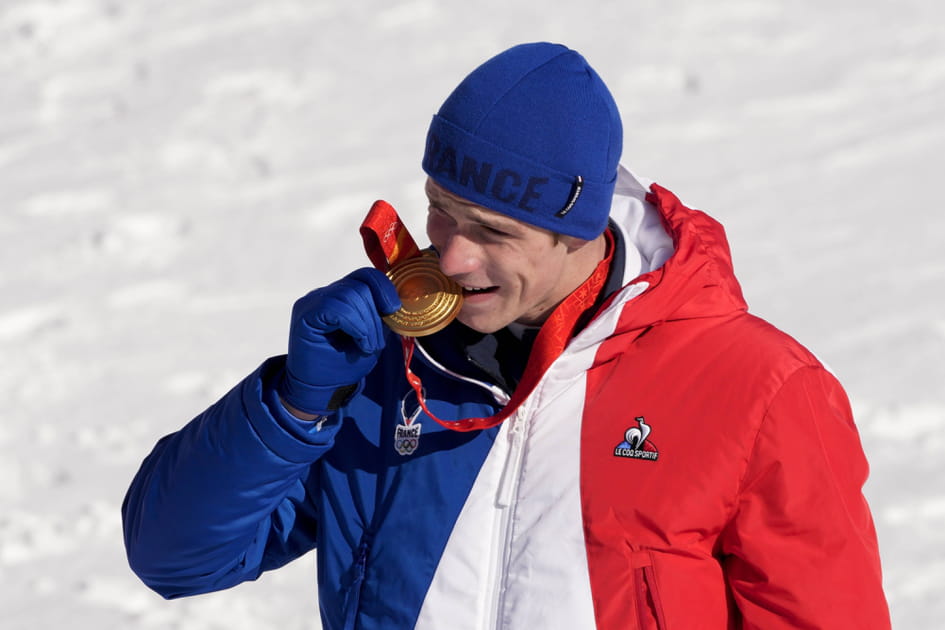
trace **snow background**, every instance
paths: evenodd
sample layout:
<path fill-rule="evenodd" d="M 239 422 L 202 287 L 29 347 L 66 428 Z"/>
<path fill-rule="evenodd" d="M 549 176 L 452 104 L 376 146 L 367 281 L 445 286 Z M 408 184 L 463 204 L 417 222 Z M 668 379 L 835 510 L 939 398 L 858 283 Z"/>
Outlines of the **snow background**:
<path fill-rule="evenodd" d="M 125 565 L 118 506 L 137 466 L 157 439 L 186 422 L 269 356 L 284 351 L 289 309 L 299 295 L 366 263 L 356 226 L 374 199 L 387 198 L 419 235 L 424 211 L 420 159 L 428 118 L 458 81 L 479 62 L 513 43 L 543 39 L 564 42 L 585 54 L 611 87 L 625 117 L 624 163 L 720 219 L 727 227 L 741 281 L 753 311 L 796 336 L 834 368 L 849 391 L 873 473 L 866 489 L 877 523 L 894 625 L 904 629 L 942 628 L 945 617 L 945 247 L 945 217 L 937 190 L 945 142 L 945 6 L 937 0 L 719 0 L 709 3 L 662 0 L 588 1 L 551 10 L 544 2 L 197 0 L 178 2 L 99 0 L 0 0 L 0 571 L 0 626 L 17 629 L 183 628 L 187 629 L 318 628 L 311 555 L 278 572 L 223 593 L 167 603 L 141 585 Z"/>

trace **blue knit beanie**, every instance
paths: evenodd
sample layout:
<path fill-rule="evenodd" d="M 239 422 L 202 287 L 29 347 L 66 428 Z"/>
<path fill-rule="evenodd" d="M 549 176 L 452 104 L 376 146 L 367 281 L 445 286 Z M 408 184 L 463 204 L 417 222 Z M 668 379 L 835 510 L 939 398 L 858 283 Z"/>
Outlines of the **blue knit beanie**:
<path fill-rule="evenodd" d="M 579 53 L 557 44 L 534 43 L 515 46 L 483 63 L 461 82 L 434 116 L 428 132 L 423 169 L 438 184 L 453 193 L 476 204 L 548 230 L 589 240 L 601 235 L 607 224 L 622 146 L 622 125 L 614 99 L 599 76 Z"/>

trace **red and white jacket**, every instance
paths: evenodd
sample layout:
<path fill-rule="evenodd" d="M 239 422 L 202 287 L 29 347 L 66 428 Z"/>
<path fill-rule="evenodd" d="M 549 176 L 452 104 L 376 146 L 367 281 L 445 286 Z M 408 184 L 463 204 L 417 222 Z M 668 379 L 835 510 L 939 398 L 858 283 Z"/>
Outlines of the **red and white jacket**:
<path fill-rule="evenodd" d="M 493 429 L 464 433 L 443 429 L 411 404 L 400 351 L 393 339 L 360 396 L 316 428 L 303 427 L 272 402 L 272 384 L 282 365 L 273 358 L 185 428 L 161 441 L 143 465 L 124 504 L 126 546 L 132 566 L 148 584 L 169 598 L 233 586 L 317 547 L 322 624 L 325 628 L 514 629 L 568 630 L 885 629 L 890 626 L 873 523 L 861 491 L 868 469 L 846 396 L 834 376 L 798 342 L 746 311 L 722 227 L 706 214 L 686 208 L 671 192 L 621 171 L 611 215 L 625 249 L 621 287 L 551 363 L 513 415 Z M 429 404 L 444 418 L 492 414 L 506 402 L 418 357 Z"/>
<path fill-rule="evenodd" d="M 669 191 L 654 185 L 649 193 L 628 171 L 621 172 L 612 215 L 628 246 L 624 287 L 597 318 L 572 340 L 516 415 L 506 421 L 483 466 L 441 558 L 416 627 L 433 628 L 445 618 L 453 630 L 476 629 L 483 605 L 491 605 L 502 628 L 677 628 L 686 630 L 732 628 L 885 628 L 889 626 L 873 523 L 861 490 L 868 470 L 846 396 L 834 376 L 805 348 L 769 324 L 747 313 L 722 227 L 705 214 L 685 208 Z"/>

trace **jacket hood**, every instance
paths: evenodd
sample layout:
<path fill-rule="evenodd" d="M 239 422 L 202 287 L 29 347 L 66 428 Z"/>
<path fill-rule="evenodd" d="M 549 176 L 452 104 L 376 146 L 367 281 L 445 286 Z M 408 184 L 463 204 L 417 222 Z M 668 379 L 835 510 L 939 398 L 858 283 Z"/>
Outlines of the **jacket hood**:
<path fill-rule="evenodd" d="M 621 167 L 611 217 L 623 237 L 627 250 L 623 282 L 624 288 L 613 296 L 605 309 L 623 308 L 615 333 L 628 332 L 676 320 L 724 316 L 748 310 L 734 271 L 730 248 L 722 225 L 703 212 L 688 208 L 670 191 L 654 183 L 645 184 L 628 170 Z M 641 283 L 645 283 L 646 290 L 639 294 Z M 633 295 L 637 295 L 629 305 L 625 304 Z"/>

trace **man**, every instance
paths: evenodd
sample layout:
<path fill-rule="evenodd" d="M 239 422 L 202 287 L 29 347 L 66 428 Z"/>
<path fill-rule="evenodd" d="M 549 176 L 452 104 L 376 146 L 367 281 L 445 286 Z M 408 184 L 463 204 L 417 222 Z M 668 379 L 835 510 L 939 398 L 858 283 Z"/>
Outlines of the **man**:
<path fill-rule="evenodd" d="M 146 583 L 167 598 L 231 587 L 316 548 L 322 624 L 327 629 L 350 628 L 889 628 L 874 529 L 861 489 L 868 470 L 844 393 L 835 379 L 806 348 L 746 311 L 721 225 L 619 166 L 623 130 L 611 93 L 579 54 L 562 46 L 542 43 L 513 47 L 476 68 L 449 96 L 431 123 L 423 165 L 430 204 L 427 231 L 441 271 L 461 285 L 464 301 L 456 322 L 417 341 L 405 373 L 407 347 L 381 320 L 402 305 L 393 284 L 377 269 L 361 269 L 300 299 L 293 309 L 288 355 L 272 359 L 178 432 L 162 439 L 143 464 L 124 501 L 125 539 L 131 565 Z"/>

